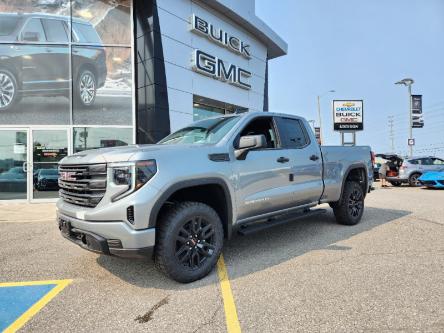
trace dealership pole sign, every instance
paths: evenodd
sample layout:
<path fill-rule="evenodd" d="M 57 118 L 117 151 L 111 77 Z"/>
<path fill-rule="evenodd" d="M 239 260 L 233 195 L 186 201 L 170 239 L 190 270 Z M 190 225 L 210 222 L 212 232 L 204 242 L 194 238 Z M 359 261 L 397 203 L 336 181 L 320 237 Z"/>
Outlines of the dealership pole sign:
<path fill-rule="evenodd" d="M 363 100 L 333 100 L 333 115 L 334 131 L 343 131 L 347 132 L 358 131 L 363 130 Z"/>
<path fill-rule="evenodd" d="M 412 128 L 423 128 L 424 126 L 424 122 L 422 112 L 422 95 L 411 95 L 411 108 L 412 124 Z"/>
<path fill-rule="evenodd" d="M 219 80 L 247 90 L 252 89 L 248 79 L 252 76 L 251 72 L 238 66 L 224 61 L 218 57 L 198 49 L 193 51 L 192 64 L 192 68 L 195 72 L 212 77 Z M 193 14 L 191 18 L 191 31 L 202 36 L 206 37 L 211 41 L 219 45 L 228 49 L 233 52 L 242 56 L 247 59 L 251 59 L 250 45 L 239 38 L 219 28 L 217 28 L 211 23 Z"/>

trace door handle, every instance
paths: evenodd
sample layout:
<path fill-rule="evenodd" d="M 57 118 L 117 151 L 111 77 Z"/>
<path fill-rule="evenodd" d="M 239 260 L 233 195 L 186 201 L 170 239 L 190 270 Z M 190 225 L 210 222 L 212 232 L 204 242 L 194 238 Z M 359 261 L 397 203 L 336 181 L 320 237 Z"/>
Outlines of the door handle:
<path fill-rule="evenodd" d="M 28 163 L 26 162 L 24 162 L 22 166 L 23 172 L 26 172 L 24 173 L 28 172 Z"/>
<path fill-rule="evenodd" d="M 313 154 L 313 155 L 310 156 L 310 160 L 315 161 L 319 159 L 319 156 Z"/>
<path fill-rule="evenodd" d="M 290 161 L 289 158 L 283 157 L 279 157 L 277 160 L 277 162 L 282 163 L 286 163 Z"/>

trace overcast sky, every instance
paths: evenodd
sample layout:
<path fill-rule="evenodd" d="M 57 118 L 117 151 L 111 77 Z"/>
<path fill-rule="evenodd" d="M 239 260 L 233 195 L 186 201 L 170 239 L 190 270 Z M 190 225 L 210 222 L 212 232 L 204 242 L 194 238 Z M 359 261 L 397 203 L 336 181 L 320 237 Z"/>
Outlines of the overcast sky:
<path fill-rule="evenodd" d="M 405 154 L 407 150 L 408 124 L 408 97 L 406 88 L 393 83 L 408 76 L 414 79 L 413 94 L 423 94 L 425 128 L 413 130 L 417 143 L 414 154 L 437 154 L 444 157 L 444 0 L 256 0 L 256 14 L 261 18 L 289 44 L 288 56 L 271 60 L 269 64 L 269 88 L 270 110 L 301 115 L 309 119 L 317 119 L 316 96 L 333 88 L 337 92 L 333 94 L 327 94 L 322 99 L 322 113 L 326 144 L 340 144 L 340 134 L 332 131 L 331 99 L 364 99 L 364 131 L 358 134 L 358 144 L 371 145 L 376 152 L 390 152 L 388 116 L 393 115 L 395 120 L 394 131 L 396 152 Z"/>

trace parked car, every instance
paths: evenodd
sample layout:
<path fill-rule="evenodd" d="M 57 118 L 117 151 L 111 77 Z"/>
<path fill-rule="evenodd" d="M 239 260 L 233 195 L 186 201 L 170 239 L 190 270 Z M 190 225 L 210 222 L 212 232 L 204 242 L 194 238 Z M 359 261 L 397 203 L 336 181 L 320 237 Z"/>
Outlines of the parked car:
<path fill-rule="evenodd" d="M 0 173 L 0 192 L 15 192 L 26 191 L 26 186 L 27 182 L 26 178 L 26 174 L 23 169 L 23 167 L 13 167 L 7 171 Z"/>
<path fill-rule="evenodd" d="M 70 17 L 36 13 L 26 14 L 0 13 L 0 112 L 11 108 L 24 97 L 31 96 L 69 96 L 71 82 L 69 72 L 71 65 L 73 82 L 73 95 L 77 107 L 88 107 L 94 105 L 97 89 L 105 84 L 107 74 L 105 49 L 100 38 L 91 23 L 81 19 Z M 70 62 L 70 49 L 71 23 L 73 40 L 72 49 L 72 61 Z"/>
<path fill-rule="evenodd" d="M 154 257 L 157 267 L 170 277 L 181 282 L 190 282 L 206 276 L 217 263 L 225 238 L 229 239 L 236 230 L 244 234 L 319 213 L 311 208 L 323 203 L 329 203 L 339 224 L 354 225 L 360 221 L 364 210 L 364 199 L 372 187 L 373 178 L 371 147 L 320 146 L 305 119 L 285 114 L 251 112 L 202 120 L 177 131 L 154 145 L 140 145 L 84 151 L 65 158 L 60 162 L 58 213 L 58 223 L 63 236 L 87 250 L 124 257 Z"/>
<path fill-rule="evenodd" d="M 35 189 L 40 191 L 47 190 L 58 190 L 58 170 L 56 169 L 40 169 L 37 174 L 37 178 L 35 184 L 34 182 Z"/>
<path fill-rule="evenodd" d="M 430 156 L 420 156 L 408 158 L 402 161 L 397 172 L 395 171 L 394 173 L 387 177 L 387 180 L 392 183 L 407 183 L 411 186 L 420 186 L 421 184 L 418 179 L 424 173 L 428 171 L 435 171 L 439 170 L 444 167 L 444 160 L 436 157 Z"/>
<path fill-rule="evenodd" d="M 379 165 L 378 169 L 378 173 L 379 173 L 379 169 L 382 163 L 388 163 L 388 169 L 386 174 L 387 180 L 388 181 L 394 186 L 401 186 L 402 182 L 392 178 L 398 176 L 399 170 L 403 162 L 403 159 L 398 155 L 391 153 L 387 153 L 389 154 L 377 154 L 376 156 L 377 162 Z"/>
<path fill-rule="evenodd" d="M 430 171 L 425 173 L 418 178 L 418 180 L 421 184 L 421 185 L 425 186 L 429 188 L 444 188 L 444 166 L 442 169 L 435 171 Z"/>

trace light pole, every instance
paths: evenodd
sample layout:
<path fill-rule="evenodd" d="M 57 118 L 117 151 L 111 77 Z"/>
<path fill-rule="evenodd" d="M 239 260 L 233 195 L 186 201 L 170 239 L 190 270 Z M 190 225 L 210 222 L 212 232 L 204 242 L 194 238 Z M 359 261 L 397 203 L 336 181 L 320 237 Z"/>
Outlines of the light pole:
<path fill-rule="evenodd" d="M 408 87 L 409 109 L 409 139 L 412 139 L 413 134 L 412 133 L 412 129 L 413 125 L 412 120 L 412 107 L 411 102 L 412 104 L 411 97 L 411 86 L 414 82 L 414 80 L 410 78 L 406 78 L 404 79 L 399 81 L 394 84 L 396 84 L 403 85 Z M 413 146 L 409 144 L 409 148 L 410 156 L 411 158 L 413 155 Z"/>
<path fill-rule="evenodd" d="M 323 133 L 322 120 L 321 115 L 320 98 L 329 93 L 333 93 L 336 91 L 334 90 L 330 90 L 326 92 L 317 96 L 318 117 L 320 132 L 320 138 L 321 144 L 324 144 Z"/>

